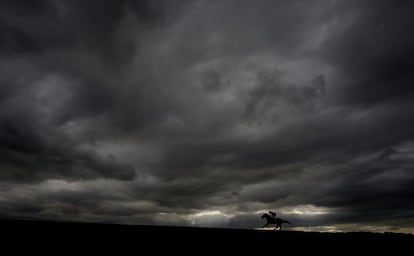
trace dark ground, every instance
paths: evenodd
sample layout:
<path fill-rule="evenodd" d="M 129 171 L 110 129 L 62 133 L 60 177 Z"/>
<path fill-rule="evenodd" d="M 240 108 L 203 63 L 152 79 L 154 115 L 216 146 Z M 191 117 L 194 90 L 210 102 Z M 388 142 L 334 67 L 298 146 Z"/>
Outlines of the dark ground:
<path fill-rule="evenodd" d="M 82 255 L 91 253 L 96 254 L 105 253 L 105 255 L 145 255 L 163 253 L 174 254 L 178 253 L 204 255 L 213 253 L 220 255 L 225 252 L 231 252 L 233 256 L 235 252 L 246 253 L 253 252 L 257 253 L 266 252 L 277 253 L 281 252 L 298 253 L 324 253 L 344 255 L 344 253 L 379 252 L 399 252 L 407 254 L 414 244 L 414 235 L 391 233 L 328 233 L 285 231 L 265 231 L 240 229 L 201 228 L 154 226 L 141 226 L 106 224 L 73 223 L 30 221 L 0 220 L 1 235 L 0 240 L 2 250 L 10 250 L 16 255 L 29 252 L 38 255 L 50 254 L 54 255 L 77 254 Z"/>

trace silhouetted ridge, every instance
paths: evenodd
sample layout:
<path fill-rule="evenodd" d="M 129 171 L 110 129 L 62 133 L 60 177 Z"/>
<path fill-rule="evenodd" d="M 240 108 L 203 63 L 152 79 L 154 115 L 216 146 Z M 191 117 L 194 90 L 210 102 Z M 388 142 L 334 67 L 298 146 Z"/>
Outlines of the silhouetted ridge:
<path fill-rule="evenodd" d="M 15 244 L 12 248 L 16 251 L 28 249 L 43 252 L 47 251 L 56 252 L 51 248 L 64 248 L 69 251 L 86 250 L 98 251 L 119 250 L 123 251 L 149 249 L 153 251 L 184 252 L 190 252 L 192 247 L 204 250 L 219 250 L 242 251 L 248 250 L 261 251 L 273 251 L 277 247 L 283 246 L 291 251 L 299 250 L 305 246 L 307 250 L 328 250 L 327 245 L 341 248 L 341 251 L 353 248 L 363 248 L 371 250 L 381 250 L 385 249 L 400 250 L 414 244 L 414 235 L 394 233 L 369 233 L 365 232 L 331 233 L 288 231 L 275 231 L 243 229 L 206 228 L 163 226 L 104 224 L 59 222 L 7 220 L 0 220 L 2 244 L 8 246 Z"/>

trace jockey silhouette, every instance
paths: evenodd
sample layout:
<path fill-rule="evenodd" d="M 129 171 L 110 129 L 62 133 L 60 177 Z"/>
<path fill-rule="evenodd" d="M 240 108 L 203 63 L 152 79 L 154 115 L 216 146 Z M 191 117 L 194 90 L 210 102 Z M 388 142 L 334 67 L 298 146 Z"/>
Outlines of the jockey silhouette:
<path fill-rule="evenodd" d="M 276 213 L 270 210 L 269 209 L 269 214 L 271 214 L 272 218 L 275 219 L 276 215 Z"/>

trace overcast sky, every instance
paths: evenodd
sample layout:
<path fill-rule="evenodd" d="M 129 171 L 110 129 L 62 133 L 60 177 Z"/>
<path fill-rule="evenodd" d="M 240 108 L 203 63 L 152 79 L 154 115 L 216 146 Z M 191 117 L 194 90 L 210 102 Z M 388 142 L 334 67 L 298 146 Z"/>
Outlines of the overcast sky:
<path fill-rule="evenodd" d="M 0 217 L 139 224 L 211 226 L 226 227 L 258 227 L 264 224 L 260 214 L 272 209 L 281 217 L 292 222 L 291 229 L 306 230 L 362 230 L 414 232 L 414 30 L 413 1 L 352 0 L 204 1 L 118 1 L 2 0 L 0 6 Z"/>

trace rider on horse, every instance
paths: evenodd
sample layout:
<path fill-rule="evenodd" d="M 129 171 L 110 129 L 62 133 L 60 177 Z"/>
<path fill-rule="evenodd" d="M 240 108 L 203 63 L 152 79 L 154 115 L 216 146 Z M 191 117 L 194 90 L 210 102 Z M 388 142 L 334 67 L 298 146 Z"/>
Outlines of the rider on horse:
<path fill-rule="evenodd" d="M 276 213 L 270 210 L 269 209 L 269 214 L 271 214 L 272 218 L 275 219 L 276 217 Z"/>
<path fill-rule="evenodd" d="M 284 223 L 291 224 L 289 221 L 281 219 L 282 218 L 276 218 L 276 213 L 272 211 L 269 210 L 269 214 L 265 213 L 261 216 L 262 219 L 266 218 L 266 223 L 262 228 L 270 226 L 268 225 L 276 224 L 275 231 L 278 227 L 281 231 L 282 227 L 283 222 Z"/>

